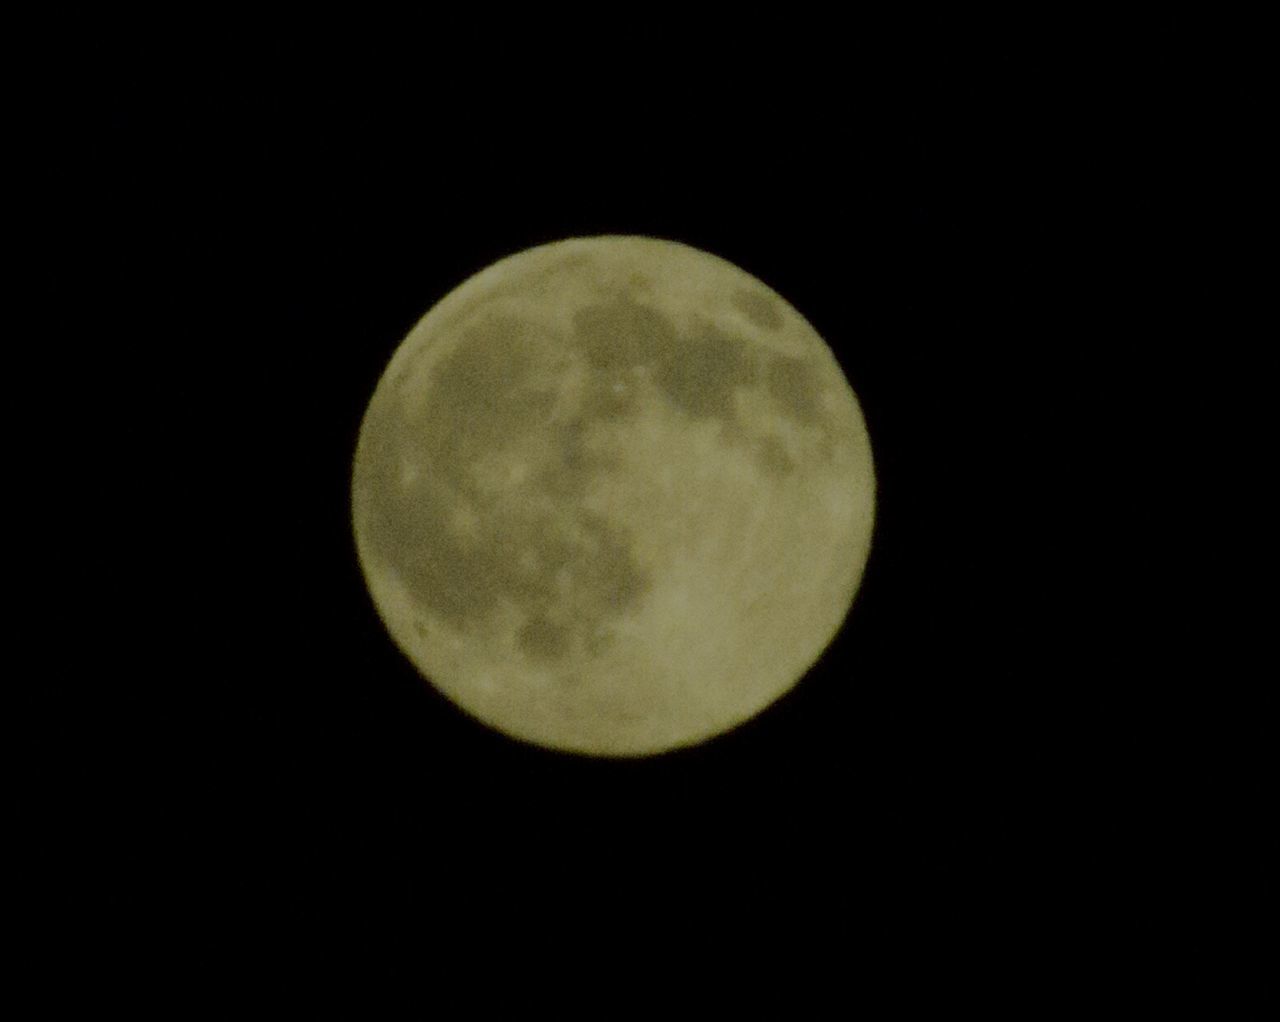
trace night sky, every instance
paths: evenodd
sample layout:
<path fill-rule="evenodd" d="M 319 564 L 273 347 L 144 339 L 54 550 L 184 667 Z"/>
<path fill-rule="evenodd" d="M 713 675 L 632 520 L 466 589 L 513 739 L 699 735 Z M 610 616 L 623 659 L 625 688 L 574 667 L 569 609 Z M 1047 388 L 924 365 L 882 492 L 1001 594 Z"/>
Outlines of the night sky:
<path fill-rule="evenodd" d="M 793 55 L 785 80 L 664 50 L 656 82 L 598 53 L 544 65 L 509 41 L 494 58 L 503 74 L 440 70 L 308 60 L 298 74 L 249 76 L 231 59 L 198 74 L 120 66 L 78 96 L 63 133 L 79 157 L 54 169 L 93 319 L 86 368 L 104 408 L 92 441 L 107 457 L 102 575 L 111 579 L 103 685 L 92 698 L 103 747 L 85 781 L 96 794 L 106 902 L 123 918 L 155 891 L 181 927 L 341 952 L 354 934 L 443 940 L 459 964 L 559 947 L 565 974 L 613 975 L 619 997 L 690 969 L 750 990 L 753 976 L 786 976 L 794 990 L 842 989 L 846 1007 L 868 972 L 882 995 L 948 1000 L 1045 967 L 1035 934 L 1064 934 L 1081 974 L 1106 983 L 1159 925 L 1147 833 L 1177 788 L 1153 748 L 1174 681 L 1147 656 L 1151 605 L 1136 584 L 1161 557 L 1145 542 L 1159 525 L 1140 492 L 1163 468 L 1148 455 L 1163 382 L 1150 353 L 1182 320 L 1186 293 L 1170 282 L 1173 245 L 1183 230 L 1157 171 L 1177 117 L 1152 120 L 1162 93 L 1139 80 L 1105 102 L 1006 62 L 896 66 Z M 872 553 L 853 611 L 832 646 L 796 689 L 755 720 L 710 744 L 648 760 L 594 761 L 525 746 L 487 730 L 435 693 L 391 643 L 364 588 L 349 525 L 350 467 L 361 415 L 390 354 L 419 316 L 463 279 L 504 255 L 561 237 L 629 232 L 679 240 L 733 261 L 783 294 L 828 341 L 859 397 L 871 437 L 880 486 Z"/>

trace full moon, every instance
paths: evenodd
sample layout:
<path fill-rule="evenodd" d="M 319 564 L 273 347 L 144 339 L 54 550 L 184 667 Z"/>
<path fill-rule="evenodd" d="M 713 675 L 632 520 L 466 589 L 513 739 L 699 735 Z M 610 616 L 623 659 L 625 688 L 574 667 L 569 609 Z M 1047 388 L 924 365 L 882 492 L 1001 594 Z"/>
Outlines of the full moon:
<path fill-rule="evenodd" d="M 635 236 L 574 238 L 518 252 L 467 279 L 430 309 L 395 351 L 368 405 L 355 449 L 351 515 L 358 557 L 374 604 L 393 641 L 430 683 L 469 715 L 511 737 L 553 749 L 596 756 L 644 756 L 705 741 L 757 715 L 797 683 L 827 648 L 849 611 L 870 550 L 876 481 L 869 438 L 856 396 L 826 342 L 782 296 L 728 261 L 680 243 Z"/>

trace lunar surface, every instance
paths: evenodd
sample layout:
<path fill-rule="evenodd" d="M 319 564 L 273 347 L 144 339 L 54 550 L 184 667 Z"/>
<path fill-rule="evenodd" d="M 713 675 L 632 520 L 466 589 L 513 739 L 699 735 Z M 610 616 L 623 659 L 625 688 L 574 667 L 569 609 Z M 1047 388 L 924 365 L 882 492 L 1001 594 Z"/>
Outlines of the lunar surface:
<path fill-rule="evenodd" d="M 587 755 L 640 756 L 698 743 L 755 716 L 798 682 L 830 643 L 850 608 L 870 549 L 875 483 L 870 443 L 855 395 L 827 345 L 794 308 L 760 281 L 722 259 L 678 243 L 638 237 L 612 236 L 565 240 L 518 253 L 469 278 L 432 308 L 396 350 L 372 398 L 359 433 L 353 472 L 353 524 L 358 555 L 372 598 L 393 640 L 431 684 L 474 717 L 513 738 Z"/>

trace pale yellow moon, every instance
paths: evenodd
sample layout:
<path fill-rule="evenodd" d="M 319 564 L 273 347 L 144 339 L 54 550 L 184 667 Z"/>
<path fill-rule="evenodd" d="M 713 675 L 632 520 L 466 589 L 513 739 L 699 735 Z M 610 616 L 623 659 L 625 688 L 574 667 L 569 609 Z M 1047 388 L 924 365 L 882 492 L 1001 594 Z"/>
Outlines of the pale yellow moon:
<path fill-rule="evenodd" d="M 752 718 L 798 682 L 831 642 L 851 606 L 869 552 L 876 496 L 872 451 L 858 400 L 827 344 L 785 299 L 732 263 L 680 243 L 635 236 L 573 238 L 517 253 L 468 278 L 427 313 L 395 351 L 362 421 L 353 467 L 353 524 L 358 556 L 374 603 L 392 638 L 426 679 L 463 710 L 509 736 L 546 747 L 589 755 L 640 756 L 698 743 Z"/>

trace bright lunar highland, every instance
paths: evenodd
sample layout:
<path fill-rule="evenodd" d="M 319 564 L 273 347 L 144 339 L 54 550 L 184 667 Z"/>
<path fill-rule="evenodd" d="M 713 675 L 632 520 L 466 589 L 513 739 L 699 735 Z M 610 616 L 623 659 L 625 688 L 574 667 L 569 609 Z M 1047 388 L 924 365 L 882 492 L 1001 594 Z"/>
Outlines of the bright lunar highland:
<path fill-rule="evenodd" d="M 795 685 L 827 648 L 851 607 L 870 548 L 876 481 L 869 439 L 856 396 L 827 344 L 785 299 L 730 262 L 682 244 L 631 235 L 569 239 L 514 254 L 461 283 L 419 321 L 391 358 L 362 420 L 353 467 L 353 525 L 358 556 L 374 603 L 394 642 L 430 683 L 466 712 L 512 738 L 590 756 L 641 756 L 698 743 L 750 719 Z"/>

